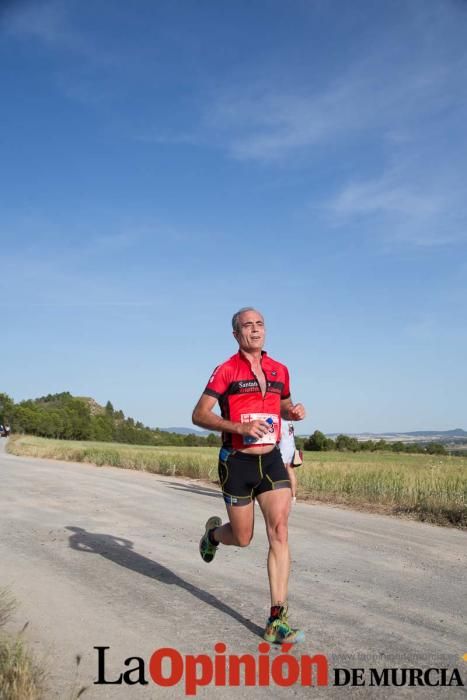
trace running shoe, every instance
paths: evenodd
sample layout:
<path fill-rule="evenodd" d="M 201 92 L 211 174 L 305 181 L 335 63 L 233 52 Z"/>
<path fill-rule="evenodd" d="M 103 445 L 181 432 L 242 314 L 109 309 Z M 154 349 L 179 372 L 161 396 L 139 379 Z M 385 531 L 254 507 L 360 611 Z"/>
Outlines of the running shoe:
<path fill-rule="evenodd" d="M 205 527 L 205 532 L 200 541 L 199 546 L 199 551 L 202 558 L 204 562 L 209 563 L 213 560 L 217 550 L 217 546 L 214 546 L 210 541 L 208 535 L 209 531 L 222 525 L 222 521 L 220 517 L 216 516 L 211 516 L 207 521 Z"/>
<path fill-rule="evenodd" d="M 281 608 L 279 618 L 269 618 L 267 624 L 263 637 L 267 642 L 280 644 L 285 643 L 293 644 L 304 641 L 305 637 L 304 632 L 301 630 L 291 628 L 288 622 L 287 612 L 289 612 L 286 605 Z"/>

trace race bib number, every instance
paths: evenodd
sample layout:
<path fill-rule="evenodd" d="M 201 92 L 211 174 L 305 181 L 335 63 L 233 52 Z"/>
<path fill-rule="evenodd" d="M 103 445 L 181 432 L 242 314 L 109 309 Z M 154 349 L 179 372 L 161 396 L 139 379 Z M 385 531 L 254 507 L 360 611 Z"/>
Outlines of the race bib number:
<path fill-rule="evenodd" d="M 249 413 L 247 414 L 241 414 L 240 418 L 242 423 L 251 422 L 255 420 L 265 420 L 269 425 L 269 429 L 267 433 L 260 438 L 255 438 L 251 436 L 243 436 L 243 445 L 272 445 L 277 444 L 279 432 L 279 415 L 268 413 Z"/>

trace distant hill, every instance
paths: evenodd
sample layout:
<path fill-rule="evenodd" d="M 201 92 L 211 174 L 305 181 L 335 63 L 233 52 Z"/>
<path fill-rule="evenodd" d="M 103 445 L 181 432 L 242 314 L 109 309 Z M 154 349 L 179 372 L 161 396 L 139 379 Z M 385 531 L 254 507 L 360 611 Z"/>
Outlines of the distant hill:
<path fill-rule="evenodd" d="M 467 440 L 467 431 L 460 429 L 454 429 L 445 431 L 415 431 L 398 433 L 394 432 L 376 433 L 344 433 L 350 436 L 360 439 L 378 439 L 401 440 L 415 438 L 423 438 L 427 440 L 455 438 L 463 438 Z M 192 434 L 202 436 L 206 436 L 213 431 L 199 430 L 194 428 L 180 427 L 168 427 L 166 428 L 159 428 L 160 431 L 184 435 Z M 341 433 L 328 433 L 327 437 L 335 438 Z M 296 432 L 297 437 L 308 437 L 308 434 L 297 434 Z"/>
<path fill-rule="evenodd" d="M 0 422 L 10 424 L 13 433 L 23 433 L 56 439 L 77 440 L 87 440 L 156 446 L 217 446 L 220 442 L 220 437 L 192 428 L 170 428 L 163 430 L 146 426 L 140 421 L 124 415 L 123 411 L 114 408 L 110 400 L 103 406 L 90 396 L 75 397 L 67 391 L 22 401 L 17 404 L 6 394 L 0 393 Z"/>
<path fill-rule="evenodd" d="M 452 429 L 454 430 L 442 431 L 416 431 L 404 433 L 403 434 L 411 436 L 430 437 L 436 436 L 451 437 L 467 437 L 467 432 L 462 429 Z"/>
<path fill-rule="evenodd" d="M 192 434 L 202 436 L 206 436 L 213 431 L 199 430 L 193 428 L 177 427 L 169 427 L 167 428 L 159 428 L 160 431 L 184 435 Z"/>
<path fill-rule="evenodd" d="M 86 403 L 89 407 L 91 415 L 100 415 L 105 414 L 105 408 L 99 404 L 93 398 L 89 397 L 75 397 Z"/>
<path fill-rule="evenodd" d="M 414 441 L 430 442 L 439 441 L 445 443 L 451 442 L 455 443 L 462 442 L 467 442 L 467 431 L 460 429 L 452 429 L 441 431 L 415 431 L 405 432 L 361 433 L 347 434 L 351 437 L 353 437 L 360 441 L 369 440 L 377 440 L 382 439 L 391 442 L 399 441 L 404 442 L 416 442 Z M 339 433 L 326 434 L 328 437 L 335 439 Z"/>
<path fill-rule="evenodd" d="M 212 445 L 221 440 L 217 433 L 215 440 L 210 431 L 181 426 L 162 428 L 151 428 L 115 409 L 109 400 L 104 407 L 91 397 L 75 397 L 66 391 L 23 401 L 16 405 L 9 396 L 3 395 L 3 411 L 0 416 L 4 421 L 9 419 L 13 431 L 41 435 L 47 437 L 66 439 L 77 439 L 122 442 L 130 444 L 163 445 Z M 439 443 L 461 448 L 467 444 L 467 431 L 460 428 L 448 430 L 417 430 L 419 431 L 346 434 L 359 442 L 383 440 L 388 443 L 402 442 L 410 445 L 418 443 L 425 445 L 432 443 Z M 330 433 L 326 437 L 336 439 L 340 433 Z M 308 435 L 296 434 L 300 438 L 308 438 Z"/>
<path fill-rule="evenodd" d="M 399 432 L 388 432 L 374 433 L 370 432 L 358 433 L 344 433 L 353 436 L 366 435 L 375 437 L 406 436 L 418 436 L 433 437 L 437 436 L 454 437 L 467 437 L 467 432 L 462 429 L 451 429 L 453 430 L 441 431 L 421 431 Z M 336 436 L 340 433 L 328 433 L 329 437 Z"/>
<path fill-rule="evenodd" d="M 62 407 L 64 403 L 69 399 L 77 399 L 87 405 L 91 415 L 100 415 L 105 414 L 105 408 L 99 404 L 92 397 L 73 397 L 68 391 L 56 394 L 50 394 L 46 396 L 39 397 L 33 400 L 35 404 L 47 406 L 49 409 Z"/>

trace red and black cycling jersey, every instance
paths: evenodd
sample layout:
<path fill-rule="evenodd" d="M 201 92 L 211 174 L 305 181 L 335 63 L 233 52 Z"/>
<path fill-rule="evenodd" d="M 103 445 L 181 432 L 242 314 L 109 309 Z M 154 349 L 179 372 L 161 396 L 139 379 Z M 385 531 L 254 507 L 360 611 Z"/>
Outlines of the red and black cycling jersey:
<path fill-rule="evenodd" d="M 248 437 L 226 432 L 222 434 L 223 444 L 233 449 L 245 449 L 253 445 L 268 444 L 276 444 L 280 436 L 280 401 L 290 397 L 289 373 L 286 366 L 269 357 L 265 351 L 262 352 L 261 365 L 266 381 L 266 392 L 263 396 L 257 379 L 247 358 L 240 351 L 215 369 L 204 391 L 208 395 L 218 399 L 222 417 L 233 422 L 247 422 L 260 418 L 271 424 L 270 434 L 261 440 L 255 441 Z"/>

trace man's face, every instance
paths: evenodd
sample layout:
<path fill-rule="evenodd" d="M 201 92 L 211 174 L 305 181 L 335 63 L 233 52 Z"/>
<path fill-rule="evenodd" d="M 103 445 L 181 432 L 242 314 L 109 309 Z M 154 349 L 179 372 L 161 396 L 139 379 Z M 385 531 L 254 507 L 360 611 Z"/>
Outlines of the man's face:
<path fill-rule="evenodd" d="M 264 320 L 260 313 L 256 311 L 246 311 L 241 314 L 238 320 L 238 331 L 234 332 L 234 336 L 239 344 L 241 350 L 248 352 L 262 350 L 265 339 L 265 331 Z"/>

